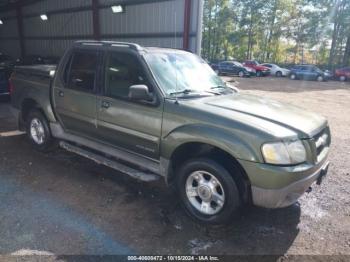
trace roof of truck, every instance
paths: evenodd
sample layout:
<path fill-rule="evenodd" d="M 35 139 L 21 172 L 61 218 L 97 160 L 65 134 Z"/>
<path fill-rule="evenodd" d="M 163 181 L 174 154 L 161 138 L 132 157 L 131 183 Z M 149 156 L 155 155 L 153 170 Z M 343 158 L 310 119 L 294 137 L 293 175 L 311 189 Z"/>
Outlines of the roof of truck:
<path fill-rule="evenodd" d="M 156 47 L 144 47 L 136 43 L 125 42 L 111 41 L 105 41 L 85 40 L 79 40 L 81 41 L 76 41 L 73 46 L 82 46 L 80 45 L 89 46 L 101 46 L 128 47 L 137 51 L 152 52 L 187 52 L 187 51 L 179 49 L 170 48 Z"/>

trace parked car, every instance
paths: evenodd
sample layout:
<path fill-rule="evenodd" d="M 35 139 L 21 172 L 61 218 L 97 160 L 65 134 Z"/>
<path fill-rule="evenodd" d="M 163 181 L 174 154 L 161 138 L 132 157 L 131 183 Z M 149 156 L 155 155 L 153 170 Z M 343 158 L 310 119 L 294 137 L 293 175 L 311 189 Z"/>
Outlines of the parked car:
<path fill-rule="evenodd" d="M 213 67 L 215 72 L 219 75 L 237 75 L 241 77 L 247 77 L 251 76 L 251 74 L 252 70 L 246 68 L 241 64 L 239 62 L 233 61 L 224 61 L 217 64 L 217 65 Z"/>
<path fill-rule="evenodd" d="M 298 79 L 303 80 L 315 80 L 320 82 L 329 80 L 332 76 L 328 73 L 323 71 L 317 67 L 313 65 L 297 65 L 292 68 L 290 74 L 290 79 L 294 80 Z"/>
<path fill-rule="evenodd" d="M 315 182 L 321 183 L 328 170 L 328 155 L 331 138 L 327 119 L 294 106 L 264 98 L 238 92 L 228 87 L 200 57 L 186 51 L 158 48 L 147 48 L 131 43 L 78 41 L 67 51 L 57 67 L 44 65 L 17 67 L 11 79 L 14 85 L 12 93 L 12 104 L 21 130 L 25 130 L 29 140 L 37 150 L 46 151 L 58 144 L 63 148 L 125 173 L 140 180 L 147 181 L 163 178 L 167 184 L 175 186 L 185 208 L 192 217 L 204 223 L 215 224 L 225 223 L 238 213 L 241 206 L 252 204 L 268 208 L 278 208 L 292 205 Z"/>
<path fill-rule="evenodd" d="M 16 61 L 16 65 L 18 66 L 29 65 L 38 65 L 43 64 L 43 60 L 41 56 L 37 55 L 28 55 L 17 59 Z"/>
<path fill-rule="evenodd" d="M 336 70 L 335 73 L 335 77 L 341 81 L 345 81 L 350 80 L 350 67 L 344 67 L 346 68 L 341 68 Z"/>
<path fill-rule="evenodd" d="M 281 67 L 275 64 L 268 63 L 264 63 L 260 65 L 270 68 L 270 72 L 272 76 L 273 75 L 279 77 L 285 76 L 289 76 L 290 70 L 285 68 L 281 68 Z"/>
<path fill-rule="evenodd" d="M 256 72 L 256 76 L 260 77 L 261 76 L 266 76 L 270 74 L 270 68 L 267 67 L 259 64 L 257 61 L 248 61 L 250 60 L 246 61 L 242 64 L 246 67 L 248 67 L 255 70 Z"/>

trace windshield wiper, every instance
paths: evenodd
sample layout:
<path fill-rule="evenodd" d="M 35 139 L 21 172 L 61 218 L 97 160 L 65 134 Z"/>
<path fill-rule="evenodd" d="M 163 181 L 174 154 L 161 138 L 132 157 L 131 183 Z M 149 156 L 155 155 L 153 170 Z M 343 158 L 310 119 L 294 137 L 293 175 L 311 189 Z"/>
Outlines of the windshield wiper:
<path fill-rule="evenodd" d="M 217 86 L 211 87 L 212 90 L 219 89 L 223 89 L 233 91 L 238 93 L 239 92 L 237 88 L 233 86 L 227 86 L 219 85 Z"/>
<path fill-rule="evenodd" d="M 210 88 L 211 90 L 218 89 L 226 89 L 229 87 L 222 85 L 217 85 L 219 86 L 215 86 Z"/>
<path fill-rule="evenodd" d="M 188 94 L 192 93 L 197 92 L 197 90 L 189 89 L 185 89 L 180 91 L 170 93 L 169 95 L 174 96 L 172 95 L 185 94 L 185 95 Z"/>

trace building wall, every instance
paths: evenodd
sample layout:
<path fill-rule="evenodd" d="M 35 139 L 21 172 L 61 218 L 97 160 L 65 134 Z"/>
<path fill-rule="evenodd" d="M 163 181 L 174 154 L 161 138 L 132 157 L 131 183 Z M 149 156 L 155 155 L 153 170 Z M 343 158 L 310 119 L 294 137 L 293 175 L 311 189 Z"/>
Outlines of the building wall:
<path fill-rule="evenodd" d="M 183 48 L 184 16 L 185 0 L 98 0 L 98 8 L 101 40 L 110 40 L 135 42 L 145 46 L 156 46 L 178 48 Z M 26 55 L 37 54 L 49 56 L 60 56 L 71 43 L 79 39 L 94 39 L 93 24 L 92 0 L 77 0 L 71 1 L 43 0 L 33 4 L 22 7 L 23 25 L 24 47 Z M 0 12 L 0 18 L 4 23 L 0 28 L 0 52 L 10 54 L 16 57 L 20 56 L 20 46 L 16 10 L 4 12 Z M 202 0 L 192 0 L 191 13 L 191 21 L 189 39 L 189 47 L 192 52 L 200 52 L 202 13 Z M 124 8 L 124 13 L 114 14 L 109 6 L 114 4 L 122 4 Z M 49 19 L 45 21 L 40 20 L 40 14 L 47 14 Z"/>

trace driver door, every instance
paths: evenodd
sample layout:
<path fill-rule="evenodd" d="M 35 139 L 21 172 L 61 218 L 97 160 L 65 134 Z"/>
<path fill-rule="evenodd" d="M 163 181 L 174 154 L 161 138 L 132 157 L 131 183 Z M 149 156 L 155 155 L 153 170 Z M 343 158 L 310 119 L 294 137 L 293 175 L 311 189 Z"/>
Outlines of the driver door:
<path fill-rule="evenodd" d="M 114 147 L 145 156 L 154 159 L 159 159 L 159 153 L 162 118 L 162 101 L 155 105 L 148 102 L 136 101 L 130 100 L 128 96 L 129 92 L 129 87 L 133 85 L 147 85 L 149 91 L 154 93 L 154 89 L 147 79 L 141 60 L 137 55 L 130 51 L 110 51 L 106 57 L 104 76 L 104 89 L 102 94 L 97 97 L 97 107 L 98 129 L 100 139 Z"/>

